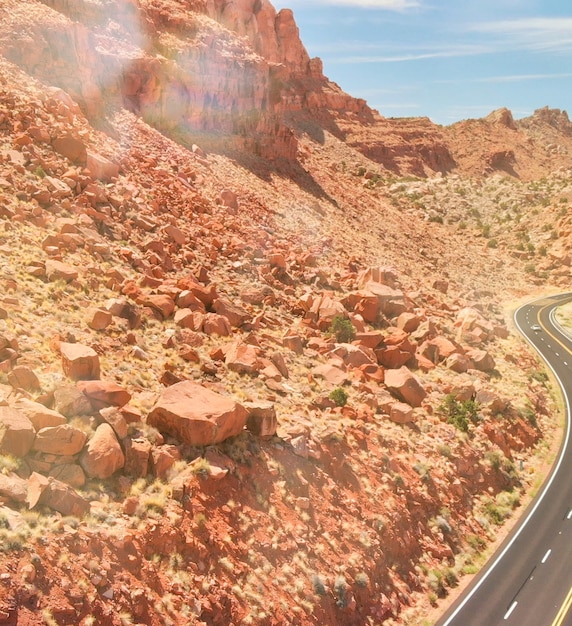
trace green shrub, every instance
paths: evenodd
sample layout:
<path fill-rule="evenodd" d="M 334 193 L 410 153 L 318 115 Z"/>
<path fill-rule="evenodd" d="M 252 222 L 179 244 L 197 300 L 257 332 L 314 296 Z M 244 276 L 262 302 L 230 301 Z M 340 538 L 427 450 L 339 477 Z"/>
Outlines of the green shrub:
<path fill-rule="evenodd" d="M 510 511 L 507 507 L 500 505 L 495 501 L 491 500 L 485 504 L 485 511 L 491 522 L 497 525 L 501 525 L 504 521 L 509 515 Z"/>
<path fill-rule="evenodd" d="M 350 320 L 340 315 L 336 315 L 333 320 L 327 333 L 335 337 L 338 343 L 349 343 L 355 338 L 355 329 Z"/>
<path fill-rule="evenodd" d="M 456 587 L 458 583 L 458 578 L 456 573 L 453 569 L 449 567 L 445 569 L 444 576 L 446 582 L 449 587 Z"/>
<path fill-rule="evenodd" d="M 475 534 L 468 534 L 466 537 L 467 542 L 474 551 L 479 552 L 486 547 L 486 543 L 485 539 Z"/>
<path fill-rule="evenodd" d="M 548 376 L 546 372 L 542 370 L 535 370 L 529 374 L 529 379 L 532 380 L 536 381 L 540 383 L 544 386 L 545 386 L 548 381 Z"/>
<path fill-rule="evenodd" d="M 468 432 L 470 424 L 476 424 L 478 421 L 478 403 L 473 400 L 458 401 L 453 394 L 448 394 L 442 403 L 439 408 L 440 412 L 446 417 L 448 423 L 452 424 L 458 429 L 464 432 Z"/>
<path fill-rule="evenodd" d="M 338 407 L 342 407 L 346 405 L 349 397 L 346 391 L 342 387 L 338 387 L 332 391 L 329 395 L 329 397 Z"/>

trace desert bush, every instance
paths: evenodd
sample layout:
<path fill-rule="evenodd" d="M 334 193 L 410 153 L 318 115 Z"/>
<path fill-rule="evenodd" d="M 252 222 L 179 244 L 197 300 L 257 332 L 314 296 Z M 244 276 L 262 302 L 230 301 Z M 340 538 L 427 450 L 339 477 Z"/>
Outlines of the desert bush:
<path fill-rule="evenodd" d="M 324 583 L 321 577 L 317 574 L 314 574 L 311 579 L 314 590 L 316 594 L 322 596 L 326 595 L 326 588 Z"/>
<path fill-rule="evenodd" d="M 350 320 L 340 315 L 336 315 L 333 319 L 328 331 L 328 334 L 335 337 L 338 343 L 349 343 L 355 338 L 355 329 Z"/>
<path fill-rule="evenodd" d="M 476 424 L 478 420 L 478 404 L 475 400 L 458 401 L 453 394 L 448 394 L 442 403 L 439 408 L 440 412 L 445 416 L 448 423 L 452 424 L 458 429 L 464 432 L 468 432 L 470 424 Z"/>
<path fill-rule="evenodd" d="M 334 592 L 337 598 L 336 605 L 340 608 L 345 608 L 347 604 L 347 599 L 346 595 L 347 587 L 347 582 L 344 576 L 340 575 L 336 577 L 334 584 Z"/>
<path fill-rule="evenodd" d="M 338 407 L 342 407 L 346 405 L 349 397 L 346 391 L 342 387 L 338 387 L 332 391 L 329 395 L 329 397 Z"/>

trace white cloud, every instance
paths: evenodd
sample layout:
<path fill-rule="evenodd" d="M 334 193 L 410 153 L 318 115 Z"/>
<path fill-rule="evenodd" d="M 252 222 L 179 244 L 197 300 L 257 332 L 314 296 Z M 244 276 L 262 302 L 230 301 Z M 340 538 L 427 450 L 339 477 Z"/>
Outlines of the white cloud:
<path fill-rule="evenodd" d="M 510 83 L 531 81 L 538 80 L 560 80 L 564 78 L 572 78 L 572 73 L 539 73 L 537 74 L 526 74 L 504 75 L 476 78 L 465 78 L 442 80 L 435 81 L 435 83 L 444 84 L 477 83 Z"/>
<path fill-rule="evenodd" d="M 379 10 L 384 10 L 400 12 L 421 7 L 421 0 L 311 0 L 310 3 L 322 5 L 335 6 L 344 6 L 361 8 Z M 294 4 L 302 0 L 291 0 L 289 4 Z M 305 6 L 310 2 L 303 0 Z"/>
<path fill-rule="evenodd" d="M 572 52 L 572 18 L 526 18 L 522 19 L 478 23 L 470 26 L 467 30 L 473 32 L 487 35 L 500 35 L 499 44 L 506 49 L 524 49 L 542 52 Z"/>
<path fill-rule="evenodd" d="M 334 62 L 347 64 L 366 63 L 391 63 L 422 60 L 438 58 L 448 58 L 486 54 L 493 51 L 490 47 L 482 45 L 466 45 L 460 44 L 433 50 L 429 49 L 423 51 L 398 54 L 364 55 L 347 56 L 327 59 L 330 62 Z"/>
<path fill-rule="evenodd" d="M 416 0 L 322 0 L 329 4 L 331 3 L 336 5 L 355 6 L 372 9 L 376 9 L 398 11 L 402 11 L 414 8 L 417 8 L 421 6 L 420 2 Z"/>
<path fill-rule="evenodd" d="M 546 80 L 568 78 L 572 77 L 572 73 L 548 73 L 544 74 L 534 74 L 512 75 L 488 77 L 476 79 L 473 82 L 488 83 L 522 82 L 524 81 L 541 80 Z"/>

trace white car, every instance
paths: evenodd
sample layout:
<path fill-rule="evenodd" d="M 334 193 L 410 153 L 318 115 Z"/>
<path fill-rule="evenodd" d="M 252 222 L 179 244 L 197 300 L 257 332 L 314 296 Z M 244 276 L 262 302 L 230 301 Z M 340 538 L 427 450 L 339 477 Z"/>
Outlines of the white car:
<path fill-rule="evenodd" d="M 531 329 L 536 332 L 538 332 L 542 330 L 540 325 L 536 324 L 535 324 L 531 326 Z"/>

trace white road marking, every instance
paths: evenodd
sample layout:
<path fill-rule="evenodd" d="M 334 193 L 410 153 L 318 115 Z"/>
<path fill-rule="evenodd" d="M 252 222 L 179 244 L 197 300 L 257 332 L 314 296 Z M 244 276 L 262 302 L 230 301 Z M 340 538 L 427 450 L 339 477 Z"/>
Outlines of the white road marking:
<path fill-rule="evenodd" d="M 514 601 L 510 608 L 509 609 L 504 616 L 504 620 L 507 620 L 510 616 L 516 607 L 518 603 L 517 601 Z"/>
<path fill-rule="evenodd" d="M 551 549 L 548 549 L 548 550 L 544 556 L 541 562 L 543 565 L 546 562 L 549 557 L 551 553 Z"/>

